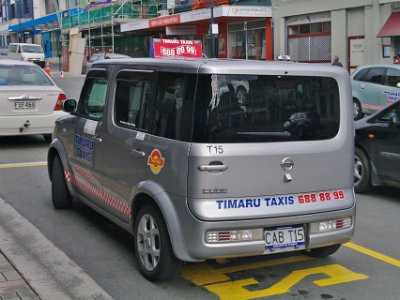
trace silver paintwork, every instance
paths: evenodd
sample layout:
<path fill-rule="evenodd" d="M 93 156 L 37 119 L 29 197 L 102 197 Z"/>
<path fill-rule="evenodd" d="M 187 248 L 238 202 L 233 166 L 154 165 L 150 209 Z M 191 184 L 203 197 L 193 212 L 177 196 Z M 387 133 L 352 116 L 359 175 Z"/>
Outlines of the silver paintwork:
<path fill-rule="evenodd" d="M 265 241 L 259 240 L 249 242 L 208 244 L 204 240 L 207 231 L 262 228 L 298 224 L 305 224 L 306 230 L 309 223 L 347 217 L 353 217 L 353 224 L 351 228 L 323 234 L 308 235 L 306 249 L 348 242 L 354 233 L 355 199 L 353 190 L 354 162 L 353 109 L 349 76 L 344 69 L 322 65 L 309 65 L 294 63 L 202 59 L 198 60 L 172 60 L 139 58 L 97 62 L 95 68 L 108 68 L 111 83 L 119 68 L 168 71 L 184 73 L 278 75 L 321 76 L 334 78 L 339 85 L 341 122 L 338 134 L 333 139 L 323 140 L 254 144 L 217 144 L 225 149 L 223 154 L 209 154 L 207 145 L 172 140 L 121 127 L 115 126 L 113 95 L 110 91 L 103 120 L 97 124 L 93 134 L 94 146 L 94 157 L 92 161 L 84 163 L 73 157 L 73 134 L 84 129 L 84 120 L 72 115 L 58 121 L 49 153 L 49 162 L 54 154 L 59 153 L 66 171 L 79 176 L 82 168 L 90 172 L 92 186 L 108 195 L 121 198 L 132 210 L 132 217 L 111 209 L 106 202 L 96 201 L 88 190 L 80 189 L 68 182 L 70 192 L 91 207 L 128 231 L 132 233 L 136 201 L 145 195 L 158 206 L 165 220 L 175 255 L 183 261 L 201 261 L 210 258 L 260 254 L 265 253 Z M 262 209 L 216 210 L 216 200 L 267 197 L 313 193 L 342 189 L 346 196 L 341 202 L 332 202 L 326 205 L 319 203 L 313 206 L 297 204 L 289 207 L 266 207 Z M 157 175 L 152 173 L 147 165 L 147 158 L 154 149 L 158 149 L 166 160 L 162 171 Z M 280 164 L 289 156 L 295 163 L 295 167 L 290 170 Z M 151 253 L 152 257 L 156 260 L 157 254 Z M 220 164 L 209 164 L 217 160 Z M 218 193 L 204 191 L 224 191 Z M 292 180 L 284 181 L 285 177 Z"/>

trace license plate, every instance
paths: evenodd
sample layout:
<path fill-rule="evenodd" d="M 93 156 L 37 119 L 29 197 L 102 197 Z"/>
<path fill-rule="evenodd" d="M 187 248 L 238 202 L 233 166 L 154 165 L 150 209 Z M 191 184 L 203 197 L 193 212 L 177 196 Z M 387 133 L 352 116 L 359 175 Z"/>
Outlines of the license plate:
<path fill-rule="evenodd" d="M 36 101 L 14 101 L 14 109 L 17 110 L 32 110 L 36 109 Z"/>
<path fill-rule="evenodd" d="M 273 251 L 280 249 L 285 251 L 285 248 L 293 248 L 293 250 L 301 249 L 305 249 L 305 233 L 303 227 L 295 227 L 289 226 L 291 227 L 284 227 L 274 228 L 270 230 L 265 230 L 265 235 L 266 249 Z"/>

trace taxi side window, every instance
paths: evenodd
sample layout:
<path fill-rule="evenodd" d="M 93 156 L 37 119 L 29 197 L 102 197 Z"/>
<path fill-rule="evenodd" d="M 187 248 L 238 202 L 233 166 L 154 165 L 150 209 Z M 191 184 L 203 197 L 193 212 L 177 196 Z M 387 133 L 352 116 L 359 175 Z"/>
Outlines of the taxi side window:
<path fill-rule="evenodd" d="M 194 104 L 194 93 L 195 89 L 196 75 L 192 74 L 165 72 L 159 72 L 156 81 L 156 88 L 155 103 L 145 103 L 144 112 L 144 119 L 143 128 L 153 135 L 173 139 L 186 141 L 190 140 L 192 124 L 191 123 Z"/>
<path fill-rule="evenodd" d="M 133 128 L 141 128 L 140 122 L 141 112 L 141 102 L 147 103 L 153 91 L 152 87 L 154 72 L 152 71 L 128 71 L 121 71 L 116 77 L 117 84 L 115 96 L 115 120 L 117 124 L 122 127 Z"/>
<path fill-rule="evenodd" d="M 400 71 L 396 69 L 389 68 L 387 71 L 385 78 L 385 85 L 393 87 L 399 87 L 398 85 L 400 82 Z"/>
<path fill-rule="evenodd" d="M 81 97 L 79 103 L 78 113 L 83 117 L 96 120 L 100 120 L 103 116 L 104 108 L 106 100 L 107 90 L 108 85 L 107 74 L 105 70 L 96 70 L 89 72 L 82 91 Z"/>
<path fill-rule="evenodd" d="M 386 69 L 381 67 L 377 67 L 375 68 L 371 68 L 365 77 L 362 81 L 364 81 L 377 84 L 383 84 L 383 80 L 385 73 Z"/>

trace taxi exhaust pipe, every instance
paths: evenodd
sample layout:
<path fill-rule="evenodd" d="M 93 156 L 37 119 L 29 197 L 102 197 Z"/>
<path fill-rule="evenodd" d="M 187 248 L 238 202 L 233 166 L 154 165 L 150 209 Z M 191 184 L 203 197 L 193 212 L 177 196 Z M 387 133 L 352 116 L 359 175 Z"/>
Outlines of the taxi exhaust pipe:
<path fill-rule="evenodd" d="M 30 125 L 30 121 L 28 120 L 22 125 L 24 126 L 19 128 L 19 132 L 22 133 L 24 130 L 25 129 L 29 127 Z"/>

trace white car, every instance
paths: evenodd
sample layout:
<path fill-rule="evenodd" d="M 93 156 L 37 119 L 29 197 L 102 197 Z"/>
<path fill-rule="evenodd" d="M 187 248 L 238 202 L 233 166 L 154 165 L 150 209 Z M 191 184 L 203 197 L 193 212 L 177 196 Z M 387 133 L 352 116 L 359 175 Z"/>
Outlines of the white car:
<path fill-rule="evenodd" d="M 11 60 L 0 60 L 0 136 L 32 135 L 36 134 L 40 134 L 44 136 L 45 140 L 50 141 L 55 124 L 55 120 L 59 117 L 65 114 L 61 108 L 61 102 L 66 99 L 65 94 L 41 68 L 34 63 Z"/>

